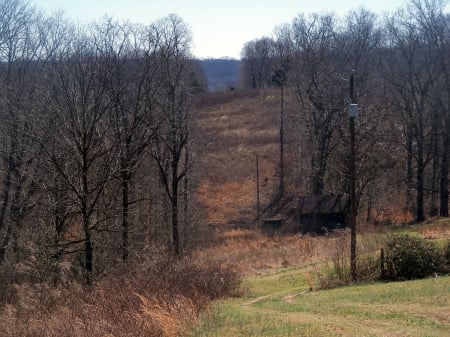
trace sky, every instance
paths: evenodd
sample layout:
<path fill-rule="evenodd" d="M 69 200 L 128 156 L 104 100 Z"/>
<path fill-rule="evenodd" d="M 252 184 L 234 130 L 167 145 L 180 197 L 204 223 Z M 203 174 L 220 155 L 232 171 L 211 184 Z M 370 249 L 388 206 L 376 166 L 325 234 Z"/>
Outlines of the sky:
<path fill-rule="evenodd" d="M 31 0 L 32 4 L 50 14 L 58 10 L 63 10 L 67 16 L 81 22 L 87 22 L 101 18 L 107 15 L 116 19 L 125 20 L 135 23 L 149 24 L 158 19 L 173 13 L 179 15 L 188 25 L 191 29 L 193 39 L 192 52 L 196 57 L 203 58 L 211 57 L 216 58 L 224 57 L 239 58 L 244 43 L 265 36 L 271 36 L 275 27 L 282 24 L 291 22 L 294 17 L 301 13 L 309 14 L 315 12 L 334 12 L 342 17 L 352 9 L 366 8 L 380 14 L 394 11 L 405 4 L 405 0 L 274 0 L 125 0 Z"/>

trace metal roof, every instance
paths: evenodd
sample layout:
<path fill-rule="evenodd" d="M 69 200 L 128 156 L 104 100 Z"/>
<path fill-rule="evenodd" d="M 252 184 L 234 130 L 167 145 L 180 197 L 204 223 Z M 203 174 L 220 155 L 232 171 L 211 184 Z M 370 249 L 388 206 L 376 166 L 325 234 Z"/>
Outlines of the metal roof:
<path fill-rule="evenodd" d="M 300 215 L 315 214 L 347 213 L 348 212 L 349 206 L 349 196 L 345 195 L 322 195 L 318 196 L 302 196 L 298 198 L 298 209 Z"/>

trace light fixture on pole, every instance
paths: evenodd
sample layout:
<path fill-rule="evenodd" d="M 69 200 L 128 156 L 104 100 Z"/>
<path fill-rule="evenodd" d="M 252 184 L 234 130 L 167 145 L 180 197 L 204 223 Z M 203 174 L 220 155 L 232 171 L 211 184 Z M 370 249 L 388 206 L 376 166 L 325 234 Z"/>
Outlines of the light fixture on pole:
<path fill-rule="evenodd" d="M 349 105 L 348 114 L 349 118 L 354 118 L 358 117 L 358 104 L 349 102 L 351 103 Z"/>

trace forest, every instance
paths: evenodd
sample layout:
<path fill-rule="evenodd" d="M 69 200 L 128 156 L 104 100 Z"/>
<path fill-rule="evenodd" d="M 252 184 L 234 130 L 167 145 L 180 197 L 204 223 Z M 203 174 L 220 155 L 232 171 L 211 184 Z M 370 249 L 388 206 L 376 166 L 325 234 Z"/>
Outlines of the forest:
<path fill-rule="evenodd" d="M 174 14 L 146 27 L 130 24 L 121 24 L 110 19 L 86 26 L 76 25 L 60 15 L 44 18 L 23 1 L 2 1 L 1 59 L 2 160 L 0 222 L 1 235 L 0 264 L 16 263 L 29 258 L 30 241 L 36 245 L 34 254 L 44 254 L 39 262 L 46 263 L 56 281 L 60 272 L 60 260 L 70 256 L 88 284 L 92 282 L 94 269 L 97 276 L 108 266 L 101 260 L 107 257 L 110 265 L 117 258 L 127 260 L 132 246 L 153 236 L 170 241 L 175 254 L 181 254 L 180 222 L 187 223 L 187 172 L 189 168 L 190 126 L 193 98 L 201 89 L 201 83 L 197 82 L 189 52 L 190 34 L 185 23 Z M 149 214 L 166 218 L 172 230 L 149 225 L 156 222 Z"/>
<path fill-rule="evenodd" d="M 389 213 L 410 213 L 418 223 L 428 217 L 448 215 L 449 135 L 450 86 L 449 79 L 450 46 L 449 41 L 450 14 L 444 12 L 447 1 L 410 1 L 404 8 L 383 18 L 363 9 L 350 12 L 344 19 L 331 14 L 298 15 L 291 23 L 275 27 L 274 37 L 264 37 L 247 42 L 242 51 L 241 85 L 245 88 L 260 89 L 270 88 L 278 90 L 280 131 L 280 145 L 278 167 L 278 189 L 281 196 L 294 186 L 294 193 L 318 195 L 327 194 L 349 194 L 349 125 L 347 113 L 350 103 L 358 104 L 359 115 L 356 119 L 356 152 L 357 200 L 358 208 L 365 210 L 365 218 L 370 222 L 374 212 L 384 210 Z M 351 98 L 349 91 L 352 76 L 355 89 Z M 299 162 L 307 163 L 300 171 Z"/>
<path fill-rule="evenodd" d="M 444 0 L 411 0 L 396 12 L 381 17 L 365 9 L 352 10 L 343 18 L 331 13 L 296 15 L 291 22 L 275 27 L 273 36 L 248 41 L 243 47 L 241 60 L 195 60 L 191 52 L 192 38 L 188 23 L 174 13 L 145 26 L 108 18 L 86 24 L 76 23 L 61 13 L 45 15 L 25 0 L 0 0 L 0 305 L 12 304 L 16 285 L 30 284 L 77 289 L 75 283 L 91 288 L 107 279 L 105 288 L 120 276 L 131 279 L 116 287 L 133 294 L 140 293 L 132 287 L 150 287 L 149 293 L 157 293 L 158 286 L 164 289 L 152 308 L 165 301 L 177 309 L 181 296 L 170 298 L 169 293 L 178 287 L 196 298 L 207 292 L 198 303 L 190 299 L 183 303 L 203 309 L 210 300 L 236 292 L 238 274 L 233 267 L 219 263 L 191 265 L 191 257 L 215 235 L 202 213 L 198 195 L 202 174 L 210 169 L 203 157 L 214 152 L 201 129 L 200 114 L 232 101 L 234 97 L 262 97 L 272 104 L 277 121 L 277 157 L 273 159 L 268 204 L 276 208 L 299 195 L 348 195 L 351 188 L 349 150 L 349 103 L 358 104 L 358 116 L 355 120 L 356 164 L 356 198 L 359 223 L 381 224 L 422 222 L 433 217 L 448 217 L 450 148 L 450 17 Z M 171 281 L 143 281 L 135 275 L 167 275 Z M 147 305 L 149 299 L 140 294 L 132 306 Z M 254 219 L 248 219 L 247 227 L 254 226 Z M 90 294 L 86 303 L 99 296 Z"/>

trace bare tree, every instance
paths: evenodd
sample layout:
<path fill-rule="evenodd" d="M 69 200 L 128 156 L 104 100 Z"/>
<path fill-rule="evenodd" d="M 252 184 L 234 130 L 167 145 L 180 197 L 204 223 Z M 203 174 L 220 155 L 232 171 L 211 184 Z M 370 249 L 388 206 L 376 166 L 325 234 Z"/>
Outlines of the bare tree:
<path fill-rule="evenodd" d="M 170 203 L 171 225 L 171 235 L 173 251 L 177 256 L 181 253 L 180 230 L 180 198 L 180 189 L 182 181 L 187 173 L 187 167 L 183 163 L 186 153 L 190 134 L 189 129 L 189 121 L 191 117 L 191 111 L 194 77 L 189 48 L 190 48 L 191 38 L 189 30 L 185 23 L 176 15 L 171 15 L 158 21 L 152 28 L 158 42 L 158 48 L 156 58 L 160 71 L 158 79 L 160 85 L 158 89 L 158 112 L 159 128 L 157 134 L 158 141 L 151 153 L 159 168 L 161 180 Z"/>
<path fill-rule="evenodd" d="M 66 190 L 80 225 L 80 229 L 72 228 L 73 244 L 83 244 L 84 261 L 83 266 L 86 283 L 91 283 L 93 279 L 94 263 L 94 234 L 107 216 L 106 211 L 99 206 L 108 185 L 116 172 L 116 157 L 111 154 L 117 145 L 110 142 L 106 121 L 111 109 L 104 84 L 108 78 L 105 59 L 101 53 L 97 41 L 88 35 L 80 26 L 69 40 L 65 42 L 68 48 L 55 55 L 48 72 L 46 87 L 47 92 L 46 103 L 52 124 L 47 126 L 47 134 L 52 136 L 43 146 L 48 161 L 58 174 L 62 189 Z"/>
<path fill-rule="evenodd" d="M 406 10 L 401 10 L 389 19 L 387 24 L 388 36 L 388 50 L 385 54 L 384 78 L 391 84 L 393 94 L 391 102 L 401 113 L 406 136 L 405 143 L 408 154 L 408 161 L 415 161 L 416 219 L 418 223 L 425 219 L 424 205 L 425 201 L 425 171 L 432 157 L 432 144 L 430 137 L 432 130 L 432 122 L 433 116 L 430 112 L 430 97 L 432 86 L 437 77 L 439 70 L 431 55 L 427 50 L 427 45 L 422 31 L 417 24 L 415 13 L 410 8 Z M 407 181 L 412 184 L 412 163 L 408 162 L 408 174 Z"/>
<path fill-rule="evenodd" d="M 156 125 L 153 115 L 153 111 L 155 103 L 156 83 L 156 65 L 155 54 L 157 45 L 147 28 L 125 24 L 120 24 L 109 19 L 97 28 L 97 32 L 101 50 L 106 60 L 108 73 L 107 92 L 112 107 L 110 121 L 114 138 L 110 141 L 117 144 L 117 148 L 119 160 L 119 167 L 118 178 L 121 188 L 122 259 L 126 260 L 129 254 L 129 248 L 130 206 L 138 201 L 131 199 L 131 185 L 134 175 L 142 160 L 144 154 L 154 137 Z"/>
<path fill-rule="evenodd" d="M 448 210 L 449 196 L 448 187 L 449 183 L 450 151 L 450 62 L 448 55 L 450 55 L 450 15 L 443 12 L 448 2 L 443 0 L 413 0 L 411 4 L 410 10 L 414 13 L 417 24 L 422 33 L 425 40 L 427 51 L 433 59 L 431 72 L 435 71 L 434 67 L 438 65 L 437 76 L 432 82 L 433 87 L 431 97 L 433 109 L 436 117 L 434 119 L 437 123 L 434 129 L 433 135 L 441 135 L 440 140 L 441 155 L 440 156 L 440 176 L 439 187 L 440 201 L 439 214 L 448 218 Z"/>
<path fill-rule="evenodd" d="M 7 247 L 12 243 L 16 253 L 18 249 L 18 233 L 25 217 L 29 212 L 33 204 L 31 197 L 36 190 L 36 178 L 35 171 L 38 166 L 38 153 L 39 149 L 33 142 L 30 136 L 33 126 L 28 119 L 33 113 L 33 104 L 35 100 L 36 79 L 38 75 L 38 65 L 33 64 L 36 60 L 38 46 L 35 41 L 37 14 L 26 2 L 18 0 L 9 0 L 0 2 L 0 114 L 2 121 L 0 130 L 1 146 L 0 152 L 1 160 L 2 182 L 0 194 L 1 199 L 0 210 L 0 264 L 5 260 Z"/>
<path fill-rule="evenodd" d="M 299 117 L 305 125 L 309 141 L 311 156 L 311 168 L 313 173 L 311 193 L 318 195 L 324 193 L 327 166 L 330 154 L 336 145 L 333 139 L 334 134 L 338 129 L 338 122 L 342 116 L 343 108 L 347 100 L 347 89 L 342 86 L 339 79 L 345 69 L 343 56 L 337 44 L 337 36 L 336 17 L 329 15 L 319 15 L 315 14 L 307 18 L 301 14 L 295 18 L 292 25 L 292 44 L 294 48 L 295 57 L 292 72 L 292 83 L 298 103 Z"/>
<path fill-rule="evenodd" d="M 274 41 L 270 38 L 265 37 L 247 42 L 244 46 L 241 53 L 242 61 L 242 65 L 241 74 L 243 86 L 244 87 L 255 89 L 261 89 L 272 86 L 272 65 L 274 53 Z"/>

